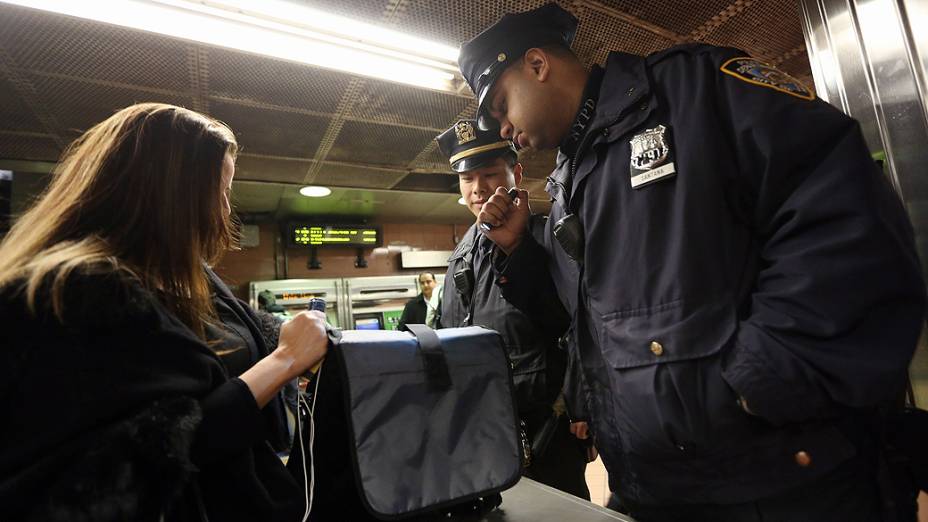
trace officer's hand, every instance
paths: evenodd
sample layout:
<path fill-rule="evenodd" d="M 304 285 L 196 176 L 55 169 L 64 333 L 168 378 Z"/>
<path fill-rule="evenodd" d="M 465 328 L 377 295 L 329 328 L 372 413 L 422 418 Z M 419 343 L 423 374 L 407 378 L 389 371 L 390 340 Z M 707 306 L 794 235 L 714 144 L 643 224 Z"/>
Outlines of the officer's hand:
<path fill-rule="evenodd" d="M 487 200 L 477 218 L 479 223 L 486 223 L 494 227 L 489 231 L 484 231 L 485 235 L 504 251 L 508 255 L 519 245 L 527 229 L 530 213 L 528 193 L 526 190 L 518 189 L 518 195 L 515 200 L 511 199 L 504 187 L 498 187 L 495 193 Z"/>
<path fill-rule="evenodd" d="M 580 421 L 570 423 L 570 432 L 577 438 L 581 440 L 587 439 L 589 435 L 587 422 Z"/>

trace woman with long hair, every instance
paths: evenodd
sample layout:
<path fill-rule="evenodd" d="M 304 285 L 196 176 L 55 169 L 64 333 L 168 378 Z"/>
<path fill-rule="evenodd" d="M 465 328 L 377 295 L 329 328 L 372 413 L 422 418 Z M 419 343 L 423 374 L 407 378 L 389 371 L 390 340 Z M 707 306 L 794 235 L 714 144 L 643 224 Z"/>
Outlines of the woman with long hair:
<path fill-rule="evenodd" d="M 237 144 L 231 131 L 219 121 L 179 107 L 152 103 L 129 106 L 86 132 L 67 149 L 47 190 L 15 224 L 0 245 L 0 483 L 0 519 L 5 520 L 271 520 L 299 518 L 303 493 L 270 448 L 265 406 L 278 400 L 281 388 L 320 361 L 328 347 L 323 314 L 303 311 L 281 327 L 278 347 L 240 372 L 230 372 L 219 358 L 217 346 L 226 330 L 216 304 L 232 294 L 207 266 L 233 244 L 230 197 Z"/>

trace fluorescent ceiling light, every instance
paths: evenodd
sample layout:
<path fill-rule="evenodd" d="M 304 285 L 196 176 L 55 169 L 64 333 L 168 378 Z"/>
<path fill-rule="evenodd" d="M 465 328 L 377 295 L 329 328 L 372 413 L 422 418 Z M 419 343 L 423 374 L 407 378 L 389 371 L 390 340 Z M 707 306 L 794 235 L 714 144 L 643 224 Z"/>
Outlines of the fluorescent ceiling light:
<path fill-rule="evenodd" d="M 303 186 L 299 191 L 301 195 L 308 197 L 325 197 L 330 195 L 332 191 L 328 188 L 323 186 Z"/>
<path fill-rule="evenodd" d="M 457 200 L 458 205 L 459 204 L 462 205 L 466 205 L 466 202 L 463 196 Z"/>
<path fill-rule="evenodd" d="M 431 89 L 457 92 L 461 82 L 456 63 L 457 50 L 452 47 L 326 13 L 297 4 L 278 0 L 87 0 L 78 2 L 55 0 L 0 0 L 4 2 L 117 25 L 227 48 Z"/>

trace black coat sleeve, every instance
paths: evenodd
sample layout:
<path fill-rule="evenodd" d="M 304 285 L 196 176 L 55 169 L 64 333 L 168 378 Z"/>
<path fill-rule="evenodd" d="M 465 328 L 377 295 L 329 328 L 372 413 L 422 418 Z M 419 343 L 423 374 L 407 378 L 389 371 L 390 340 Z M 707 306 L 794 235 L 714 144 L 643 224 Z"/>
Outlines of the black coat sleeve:
<path fill-rule="evenodd" d="M 415 323 L 413 316 L 415 316 L 415 302 L 417 298 L 415 298 L 408 301 L 405 305 L 397 326 L 397 330 L 403 330 L 406 324 L 411 323 Z"/>
<path fill-rule="evenodd" d="M 900 390 L 924 320 L 926 296 L 910 223 L 899 198 L 870 156 L 857 122 L 821 100 L 808 100 L 719 71 L 723 63 L 742 54 L 733 50 L 718 50 L 695 61 L 702 70 L 689 72 L 709 79 L 707 90 L 713 91 L 720 127 L 728 136 L 739 174 L 730 182 L 740 186 L 745 218 L 756 239 L 759 261 L 755 279 L 744 304 L 733 349 L 727 354 L 723 375 L 753 412 L 776 424 L 825 417 L 845 408 L 868 407 L 891 398 Z"/>
<path fill-rule="evenodd" d="M 264 419 L 252 393 L 244 381 L 234 378 L 212 390 L 199 401 L 202 413 L 202 419 L 193 445 L 192 460 L 196 463 L 202 465 L 240 454 L 267 439 L 267 432 Z"/>
<path fill-rule="evenodd" d="M 567 352 L 567 365 L 564 379 L 563 392 L 569 418 L 573 422 L 585 421 L 590 421 L 590 411 L 588 399 L 589 392 L 584 380 L 582 368 L 577 351 L 564 347 Z"/>
<path fill-rule="evenodd" d="M 496 280 L 504 298 L 526 315 L 532 319 L 533 323 L 549 337 L 558 338 L 566 331 L 570 323 L 570 317 L 560 300 L 548 269 L 548 254 L 531 233 L 527 233 L 517 248 L 507 256 L 496 248 L 493 262 Z"/>

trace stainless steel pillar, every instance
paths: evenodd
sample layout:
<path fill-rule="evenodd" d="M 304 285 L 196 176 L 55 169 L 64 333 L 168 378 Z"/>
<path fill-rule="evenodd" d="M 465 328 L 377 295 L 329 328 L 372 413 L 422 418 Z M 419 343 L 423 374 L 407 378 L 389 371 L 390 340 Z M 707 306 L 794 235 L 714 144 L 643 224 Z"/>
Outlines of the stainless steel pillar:
<path fill-rule="evenodd" d="M 872 153 L 885 161 L 885 171 L 902 197 L 914 225 L 923 268 L 928 275 L 928 97 L 928 0 L 800 0 L 803 16 L 803 29 L 818 96 L 859 120 Z M 923 337 L 911 372 L 921 406 L 928 405 L 928 350 Z"/>

